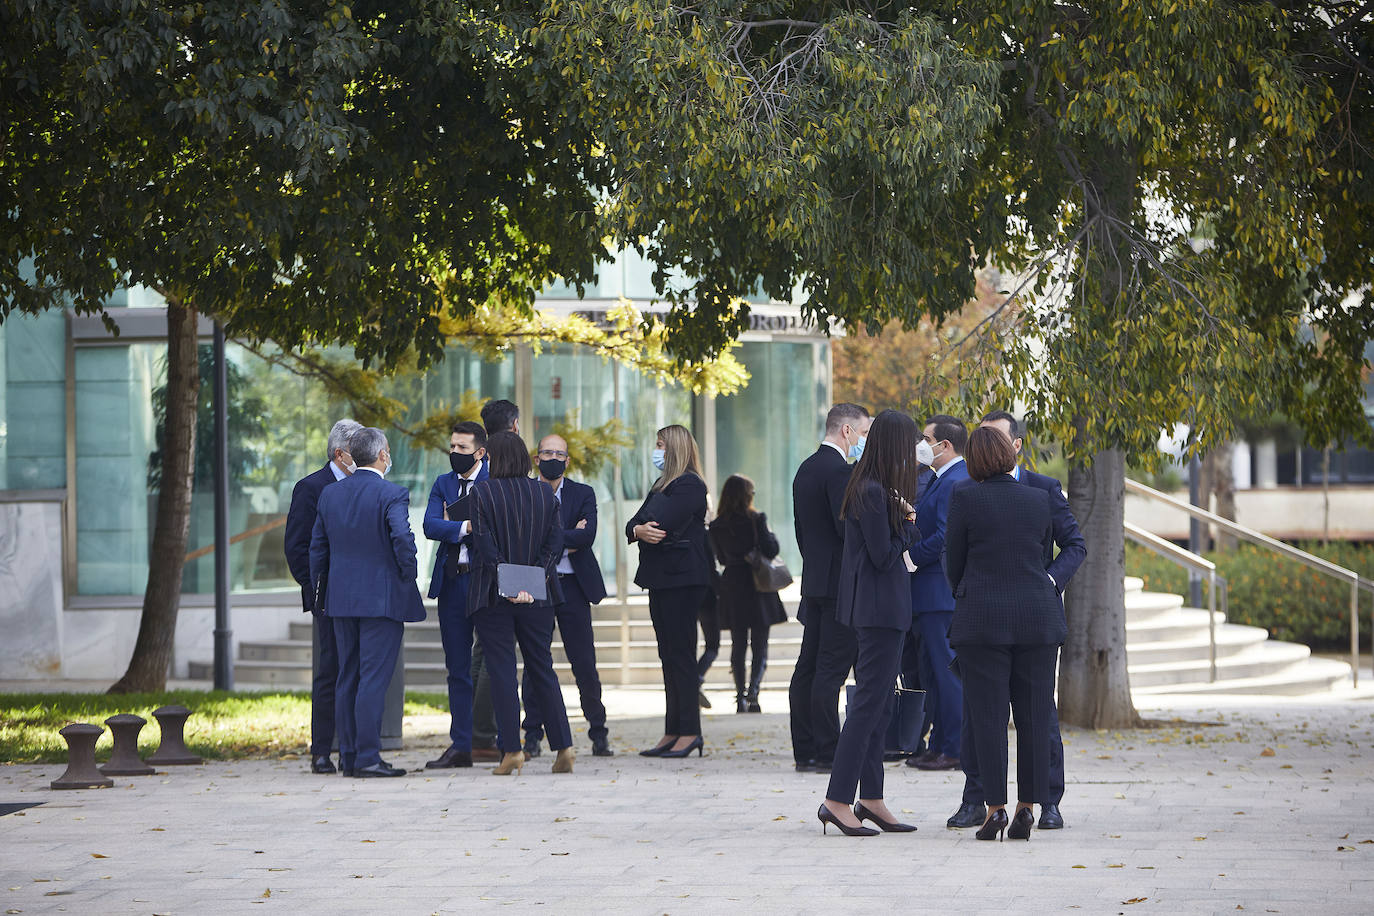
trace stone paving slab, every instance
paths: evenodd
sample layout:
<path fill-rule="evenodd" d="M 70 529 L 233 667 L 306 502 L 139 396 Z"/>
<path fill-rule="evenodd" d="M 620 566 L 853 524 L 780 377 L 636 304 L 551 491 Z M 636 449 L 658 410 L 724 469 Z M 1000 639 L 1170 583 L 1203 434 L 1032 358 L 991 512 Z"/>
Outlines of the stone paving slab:
<path fill-rule="evenodd" d="M 424 914 L 519 908 L 559 914 L 748 912 L 755 915 L 893 910 L 909 913 L 1223 913 L 1354 914 L 1374 911 L 1373 701 L 1367 700 L 1152 698 L 1145 714 L 1168 725 L 1113 733 L 1066 729 L 1066 830 L 1034 832 L 1030 842 L 985 843 L 943 825 L 958 804 L 961 776 L 888 767 L 889 806 L 921 827 L 916 834 L 857 839 L 821 834 L 815 815 L 827 777 L 792 772 L 784 711 L 745 716 L 714 709 L 706 718 L 707 756 L 666 762 L 633 754 L 658 736 L 661 693 L 614 688 L 607 693 L 616 758 L 592 758 L 581 725 L 575 774 L 552 775 L 550 755 L 532 760 L 516 778 L 494 777 L 490 767 L 426 773 L 420 767 L 443 746 L 443 717 L 408 718 L 406 747 L 389 759 L 413 772 L 395 781 L 311 776 L 303 759 L 215 762 L 117 779 L 113 790 L 49 791 L 62 766 L 0 766 L 0 801 L 45 803 L 0 819 L 0 909 L 6 913 L 173 914 Z M 781 693 L 764 696 L 765 710 L 784 710 L 787 699 Z"/>

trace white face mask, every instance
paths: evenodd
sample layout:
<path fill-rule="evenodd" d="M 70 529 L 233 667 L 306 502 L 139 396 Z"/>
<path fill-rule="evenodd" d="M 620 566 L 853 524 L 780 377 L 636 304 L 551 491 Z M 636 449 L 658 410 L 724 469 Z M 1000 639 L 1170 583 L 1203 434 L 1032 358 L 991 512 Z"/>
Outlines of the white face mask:
<path fill-rule="evenodd" d="M 927 466 L 931 466 L 935 458 L 933 449 L 929 442 L 923 439 L 916 444 L 916 459 L 922 465 Z"/>
<path fill-rule="evenodd" d="M 386 463 L 382 473 L 384 477 L 389 473 L 393 466 L 389 450 L 388 450 Z"/>

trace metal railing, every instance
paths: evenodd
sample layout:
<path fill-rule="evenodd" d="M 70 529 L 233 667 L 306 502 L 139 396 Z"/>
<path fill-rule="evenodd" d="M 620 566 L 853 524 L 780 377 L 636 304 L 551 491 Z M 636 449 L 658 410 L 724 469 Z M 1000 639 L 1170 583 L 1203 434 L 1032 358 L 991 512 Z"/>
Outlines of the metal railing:
<path fill-rule="evenodd" d="M 1203 509 L 1169 496 L 1142 483 L 1126 478 L 1125 484 L 1126 491 L 1164 503 L 1197 519 L 1211 523 L 1223 531 L 1236 537 L 1259 545 L 1277 554 L 1304 564 L 1311 568 L 1350 584 L 1350 654 L 1353 684 L 1358 687 L 1359 668 L 1359 592 L 1362 588 L 1374 594 L 1374 581 L 1362 577 L 1355 571 L 1342 567 Z"/>
<path fill-rule="evenodd" d="M 1218 583 L 1221 587 L 1222 609 L 1222 619 L 1225 620 L 1229 609 L 1229 587 L 1226 579 L 1218 574 L 1214 563 L 1180 547 L 1127 521 L 1124 525 L 1125 536 L 1130 540 L 1183 567 L 1199 573 L 1208 583 L 1209 682 L 1216 682 L 1216 632 Z"/>

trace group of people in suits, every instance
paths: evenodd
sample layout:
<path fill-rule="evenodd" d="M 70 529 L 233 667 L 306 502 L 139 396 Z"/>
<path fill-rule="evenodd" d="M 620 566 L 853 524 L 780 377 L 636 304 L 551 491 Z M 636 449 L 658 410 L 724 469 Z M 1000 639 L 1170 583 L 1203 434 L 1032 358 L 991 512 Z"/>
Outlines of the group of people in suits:
<path fill-rule="evenodd" d="M 894 818 L 884 799 L 884 741 L 893 711 L 895 685 L 912 642 L 930 717 L 929 748 L 906 763 L 927 770 L 963 768 L 966 783 L 959 808 L 948 827 L 978 827 L 978 839 L 1029 838 L 1036 803 L 1041 806 L 1040 829 L 1062 828 L 1063 756 L 1054 699 L 1058 650 L 1066 635 L 1062 592 L 1087 553 L 1059 482 L 1018 467 L 1022 439 L 1016 418 L 1003 410 L 989 414 L 971 434 L 958 418 L 937 414 L 920 429 L 908 415 L 889 409 L 872 418 L 858 405 L 838 404 L 827 416 L 825 439 L 794 478 L 794 514 L 802 557 L 803 645 L 790 689 L 795 768 L 831 774 L 818 819 L 854 837 L 915 830 Z M 1008 707 L 1018 727 L 1018 805 L 1013 818 L 1006 813 Z M 855 684 L 842 731 L 838 728 L 837 693 L 852 667 Z"/>
<path fill-rule="evenodd" d="M 552 661 L 553 628 L 558 626 L 576 681 L 595 756 L 612 755 L 595 658 L 590 605 L 605 598 L 604 580 L 591 547 L 596 535 L 596 504 L 593 489 L 566 477 L 571 457 L 562 436 L 545 436 L 535 455 L 536 476 L 531 476 L 531 455 L 518 433 L 518 410 L 508 401 L 493 401 L 483 409 L 484 423 L 462 422 L 451 429 L 448 471 L 434 481 L 424 519 L 424 535 L 438 543 L 429 593 L 437 602 L 450 708 L 450 745 L 427 769 L 472 767 L 474 724 L 481 710 L 474 680 L 487 674 L 499 776 L 519 772 L 545 736 L 556 754 L 553 773 L 572 772 L 575 756 L 567 713 Z M 312 771 L 361 777 L 404 775 L 379 757 L 382 702 L 400 651 L 404 623 L 425 619 L 417 586 L 416 542 L 408 520 L 409 490 L 384 479 L 392 464 L 384 433 L 341 419 L 329 433 L 329 464 L 297 483 L 288 517 L 285 546 L 292 573 L 301 585 L 303 608 L 314 613 L 317 671 L 312 686 Z M 542 588 L 503 592 L 498 569 L 504 565 L 542 571 Z M 329 753 L 337 730 L 340 768 L 334 766 Z M 517 680 L 516 647 L 523 659 L 523 686 Z M 473 664 L 478 650 L 485 664 Z"/>

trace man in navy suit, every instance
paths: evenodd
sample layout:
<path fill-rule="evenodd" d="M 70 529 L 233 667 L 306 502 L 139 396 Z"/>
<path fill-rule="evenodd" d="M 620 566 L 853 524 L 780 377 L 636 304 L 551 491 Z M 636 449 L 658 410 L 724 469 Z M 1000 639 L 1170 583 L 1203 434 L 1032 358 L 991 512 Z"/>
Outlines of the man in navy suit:
<path fill-rule="evenodd" d="M 348 451 L 359 468 L 353 475 L 321 492 L 310 548 L 311 579 L 317 594 L 323 594 L 324 614 L 332 621 L 339 657 L 336 703 L 341 765 L 345 774 L 357 777 L 395 777 L 405 772 L 386 763 L 380 756 L 384 701 L 401 646 L 405 622 L 423 621 L 425 612 L 415 580 L 418 573 L 416 547 L 408 516 L 409 490 L 384 479 L 391 466 L 391 452 L 383 431 L 365 426 L 350 437 Z"/>
<path fill-rule="evenodd" d="M 355 467 L 347 449 L 348 438 L 362 426 L 352 419 L 339 419 L 332 428 L 327 439 L 328 460 L 326 465 L 297 482 L 293 490 L 284 533 L 284 549 L 291 574 L 301 587 L 303 610 L 312 614 L 313 670 L 311 697 L 311 770 L 318 774 L 331 774 L 337 771 L 330 757 L 335 737 L 335 685 L 338 674 L 338 657 L 331 624 L 322 618 L 323 608 L 316 608 L 310 574 L 310 541 L 316 519 L 319 496 L 324 488 L 351 475 Z"/>
<path fill-rule="evenodd" d="M 1017 466 L 1012 473 L 1021 483 L 1044 490 L 1049 494 L 1053 537 L 1059 552 L 1047 570 L 1061 596 L 1086 556 L 1086 545 L 1058 480 Z M 960 809 L 946 822 L 949 827 L 981 826 L 986 816 L 977 760 L 972 748 L 972 734 L 962 734 L 962 763 L 966 778 Z M 1052 803 L 1043 804 L 1038 829 L 1058 829 L 1064 826 L 1058 806 L 1065 788 L 1063 749 L 1056 707 L 1049 709 L 1052 728 L 1049 782 Z M 1019 457 L 1023 444 L 1023 430 L 1015 417 L 1009 412 L 997 410 L 984 417 L 980 425 L 999 429 L 1010 438 Z"/>
<path fill-rule="evenodd" d="M 450 746 L 435 760 L 427 762 L 426 769 L 472 767 L 473 692 L 472 661 L 474 630 L 466 609 L 470 577 L 471 515 L 468 495 L 473 484 L 488 477 L 485 459 L 487 436 L 483 425 L 473 422 L 462 422 L 453 427 L 450 434 L 449 471 L 438 476 L 429 495 L 423 526 L 426 537 L 438 542 L 428 596 L 437 600 L 441 640 L 445 657 L 450 718 Z"/>
<path fill-rule="evenodd" d="M 560 510 L 565 548 L 556 568 L 564 600 L 555 606 L 555 621 L 578 688 L 582 712 L 588 723 L 588 732 L 594 756 L 611 756 L 601 684 L 596 664 L 591 607 L 607 597 L 602 573 L 592 549 L 597 533 L 597 506 L 593 487 L 566 478 L 570 458 L 567 441 L 552 433 L 540 441 L 536 456 L 539 478 L 551 487 Z M 522 724 L 525 734 L 524 749 L 532 756 L 537 756 L 544 730 L 543 712 L 536 701 L 537 691 L 530 689 L 527 667 L 522 684 L 526 715 Z"/>
<path fill-rule="evenodd" d="M 947 638 L 955 603 L 943 566 L 946 524 L 951 495 L 960 483 L 969 479 L 962 455 L 968 434 L 964 421 L 946 414 L 929 417 L 917 448 L 917 459 L 934 471 L 916 506 L 917 524 L 922 538 L 907 554 L 912 600 L 912 628 L 918 638 L 921 679 L 933 725 L 927 752 L 907 762 L 921 770 L 947 770 L 959 768 L 960 730 L 963 717 L 962 685 L 948 666 L 955 656 Z"/>
<path fill-rule="evenodd" d="M 800 464 L 793 481 L 794 532 L 802 558 L 800 620 L 803 624 L 803 639 L 789 687 L 790 729 L 796 771 L 830 772 L 840 732 L 837 696 L 857 658 L 856 632 L 836 621 L 836 600 L 843 550 L 844 525 L 839 515 L 852 468 L 848 458 L 860 456 L 873 420 L 866 409 L 853 403 L 834 404 L 827 415 L 824 437 L 816 452 Z"/>

